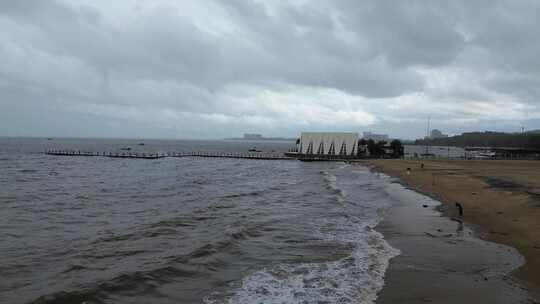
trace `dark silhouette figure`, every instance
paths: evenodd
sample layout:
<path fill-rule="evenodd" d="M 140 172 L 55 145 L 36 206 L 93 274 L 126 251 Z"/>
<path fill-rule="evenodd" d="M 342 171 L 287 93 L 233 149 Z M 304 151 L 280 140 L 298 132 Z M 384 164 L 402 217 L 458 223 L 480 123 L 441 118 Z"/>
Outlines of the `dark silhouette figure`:
<path fill-rule="evenodd" d="M 457 203 L 455 204 L 459 211 L 459 215 L 462 216 L 463 216 L 463 208 L 461 204 L 459 203 Z"/>

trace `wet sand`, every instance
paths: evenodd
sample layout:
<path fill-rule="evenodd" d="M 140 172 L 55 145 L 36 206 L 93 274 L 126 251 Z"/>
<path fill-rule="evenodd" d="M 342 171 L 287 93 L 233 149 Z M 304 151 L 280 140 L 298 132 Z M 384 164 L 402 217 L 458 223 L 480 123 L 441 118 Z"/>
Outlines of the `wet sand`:
<path fill-rule="evenodd" d="M 400 250 L 401 254 L 391 261 L 385 277 L 385 286 L 379 294 L 378 303 L 505 303 L 532 303 L 529 293 L 513 280 L 510 273 L 525 262 L 523 258 L 514 248 L 479 239 L 471 227 L 443 216 L 436 209 L 440 203 L 426 196 L 410 190 L 405 190 L 401 185 L 394 184 L 387 190 L 398 204 L 391 208 L 383 221 L 375 228 L 381 232 L 392 246 Z"/>
<path fill-rule="evenodd" d="M 386 277 L 386 284 L 379 296 L 378 303 L 537 303 L 533 298 L 538 299 L 538 278 L 540 272 L 537 266 L 540 250 L 535 250 L 540 219 L 535 194 L 535 185 L 540 185 L 540 162 L 456 161 L 427 161 L 421 170 L 420 162 L 399 160 L 376 160 L 363 163 L 377 170 L 399 178 L 399 183 L 429 196 L 412 191 L 397 190 L 390 187 L 389 193 L 397 198 L 399 205 L 391 209 L 377 230 L 383 233 L 391 245 L 401 250 L 402 254 L 391 261 Z M 457 201 L 464 206 L 464 215 L 460 218 L 454 205 Z M 411 168 L 411 174 L 406 174 L 407 168 Z M 443 205 L 433 208 L 442 201 Z"/>

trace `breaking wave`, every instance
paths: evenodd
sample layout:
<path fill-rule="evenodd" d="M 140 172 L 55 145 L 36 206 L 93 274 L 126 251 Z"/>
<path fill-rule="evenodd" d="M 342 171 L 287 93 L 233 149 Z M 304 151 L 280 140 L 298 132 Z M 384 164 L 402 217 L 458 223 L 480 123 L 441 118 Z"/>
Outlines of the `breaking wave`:
<path fill-rule="evenodd" d="M 390 259 L 399 254 L 397 250 L 388 245 L 379 233 L 372 231 L 360 242 L 362 246 L 358 246 L 350 256 L 336 261 L 324 263 L 310 263 L 295 265 L 289 265 L 285 264 L 258 271 L 243 279 L 241 287 L 229 295 L 214 294 L 205 299 L 205 303 L 262 303 L 266 304 L 295 303 L 374 303 L 378 293 L 384 284 L 384 275 Z"/>
<path fill-rule="evenodd" d="M 391 259 L 401 252 L 388 244 L 380 233 L 370 228 L 379 222 L 380 218 L 372 218 L 366 221 L 357 219 L 353 217 L 343 216 L 323 221 L 314 227 L 315 233 L 318 237 L 330 243 L 336 243 L 352 249 L 349 255 L 337 260 L 319 263 L 279 264 L 256 271 L 243 278 L 237 286 L 231 285 L 228 291 L 215 292 L 204 299 L 204 303 L 211 304 L 234 303 L 243 304 L 253 303 L 270 304 L 293 303 L 352 303 L 363 304 L 374 303 L 378 293 L 384 285 L 384 275 Z M 337 197 L 339 202 L 345 202 L 347 198 L 344 190 L 339 188 L 336 175 L 326 171 L 321 171 L 328 190 Z"/>

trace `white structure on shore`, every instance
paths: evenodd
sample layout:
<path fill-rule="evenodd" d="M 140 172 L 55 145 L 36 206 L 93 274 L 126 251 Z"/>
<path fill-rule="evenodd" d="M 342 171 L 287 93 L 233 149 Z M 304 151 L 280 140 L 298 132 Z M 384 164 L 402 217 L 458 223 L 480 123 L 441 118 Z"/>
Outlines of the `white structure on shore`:
<path fill-rule="evenodd" d="M 332 155 L 357 155 L 358 137 L 359 139 L 358 133 L 343 133 L 339 132 L 329 133 L 307 132 L 302 132 L 298 148 L 299 153 L 301 154 Z"/>

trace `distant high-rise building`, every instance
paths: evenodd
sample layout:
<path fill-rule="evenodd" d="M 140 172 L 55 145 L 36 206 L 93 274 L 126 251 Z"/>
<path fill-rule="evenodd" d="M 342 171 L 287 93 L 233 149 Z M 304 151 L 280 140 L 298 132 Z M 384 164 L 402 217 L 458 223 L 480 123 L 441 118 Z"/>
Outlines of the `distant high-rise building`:
<path fill-rule="evenodd" d="M 387 141 L 389 140 L 389 136 L 386 134 L 378 134 L 370 132 L 363 132 L 363 138 L 366 140 L 370 140 L 370 139 L 377 142 L 380 141 Z"/>
<path fill-rule="evenodd" d="M 440 130 L 436 129 L 432 129 L 430 133 L 430 139 L 445 138 L 449 136 L 447 134 L 443 134 Z"/>

